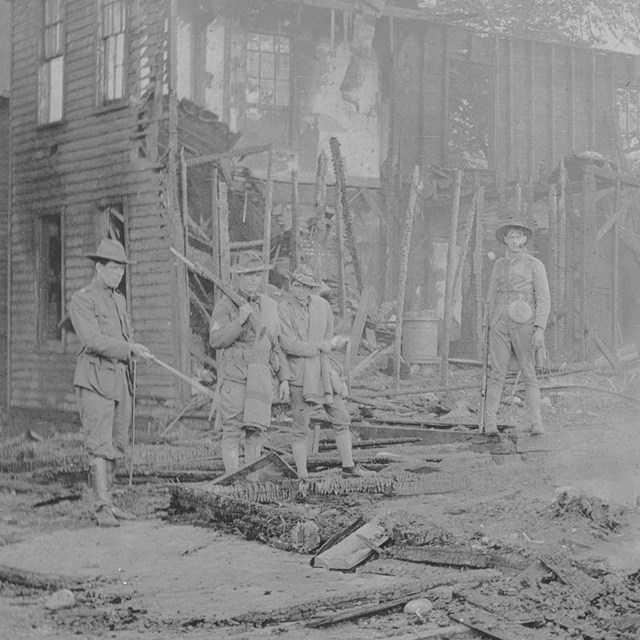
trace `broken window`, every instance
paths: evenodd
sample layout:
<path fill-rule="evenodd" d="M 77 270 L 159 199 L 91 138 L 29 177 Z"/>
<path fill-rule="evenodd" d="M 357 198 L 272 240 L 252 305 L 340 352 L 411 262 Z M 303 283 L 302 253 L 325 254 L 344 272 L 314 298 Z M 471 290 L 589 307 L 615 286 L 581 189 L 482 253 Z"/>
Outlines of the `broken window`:
<path fill-rule="evenodd" d="M 39 281 L 40 285 L 39 298 L 39 333 L 41 341 L 62 341 L 62 330 L 60 326 L 63 315 L 63 253 L 62 230 L 62 217 L 60 213 L 43 215 L 39 219 Z"/>
<path fill-rule="evenodd" d="M 247 33 L 246 68 L 246 90 L 245 95 L 247 116 L 258 115 L 266 111 L 277 110 L 289 110 L 291 100 L 291 61 L 290 40 L 287 36 L 271 35 L 256 33 Z"/>
<path fill-rule="evenodd" d="M 42 125 L 61 121 L 63 115 L 64 81 L 64 41 L 62 0 L 44 0 L 43 9 L 42 54 L 38 77 L 38 124 Z"/>
<path fill-rule="evenodd" d="M 632 165 L 637 164 L 637 160 L 640 150 L 640 88 L 636 87 L 625 86 L 617 89 L 616 96 L 620 146 L 621 153 L 630 161 Z"/>
<path fill-rule="evenodd" d="M 491 116 L 493 106 L 492 71 L 491 66 L 450 60 L 448 107 L 449 134 L 448 141 L 448 166 L 457 168 L 488 169 L 491 164 L 490 150 L 491 138 Z"/>
<path fill-rule="evenodd" d="M 124 0 L 100 0 L 98 56 L 98 100 L 100 105 L 123 99 L 125 95 L 125 79 L 126 9 L 126 4 Z"/>

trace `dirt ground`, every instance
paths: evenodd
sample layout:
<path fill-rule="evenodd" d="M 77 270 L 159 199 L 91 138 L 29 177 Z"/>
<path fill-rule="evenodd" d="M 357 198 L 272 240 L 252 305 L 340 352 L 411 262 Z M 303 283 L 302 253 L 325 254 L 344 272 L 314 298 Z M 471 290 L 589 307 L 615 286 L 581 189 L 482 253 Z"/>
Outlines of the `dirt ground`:
<path fill-rule="evenodd" d="M 479 436 L 465 442 L 431 445 L 416 443 L 387 446 L 382 450 L 412 464 L 436 465 L 438 477 L 456 478 L 458 489 L 449 493 L 390 497 L 365 493 L 327 499 L 335 511 L 379 522 L 391 535 L 391 547 L 417 539 L 518 557 L 529 562 L 550 553 L 582 569 L 584 582 L 601 590 L 599 598 L 581 601 L 571 580 L 559 581 L 548 573 L 529 588 L 516 587 L 517 571 L 465 568 L 377 558 L 375 553 L 353 572 L 336 572 L 310 566 L 311 555 L 280 550 L 269 544 L 247 540 L 227 527 L 201 526 L 170 513 L 169 504 L 175 481 L 158 478 L 129 486 L 126 476 L 117 478 L 117 500 L 139 517 L 117 529 L 99 529 L 91 522 L 89 497 L 77 487 L 39 480 L 31 473 L 0 473 L 0 637 L 12 640 L 86 638 L 237 638 L 336 639 L 448 637 L 480 637 L 476 631 L 444 631 L 456 623 L 451 616 L 455 593 L 481 581 L 472 594 L 490 600 L 492 615 L 514 613 L 544 621 L 521 638 L 637 638 L 640 626 L 633 594 L 640 568 L 640 512 L 636 506 L 640 491 L 640 450 L 638 404 L 607 393 L 584 391 L 575 384 L 621 392 L 620 376 L 587 374 L 555 380 L 574 389 L 544 393 L 544 415 L 549 433 L 538 439 L 523 434 L 524 409 L 516 404 L 503 407 L 501 422 L 514 426 L 503 433 L 501 442 L 519 441 L 519 448 L 501 448 Z M 308 620 L 290 621 L 285 614 L 264 626 L 233 623 L 243 614 L 291 610 L 313 602 L 396 589 L 421 580 L 440 584 L 428 594 L 435 606 L 425 622 L 403 613 L 402 607 L 317 629 L 306 627 Z M 67 580 L 75 596 L 75 607 L 51 611 L 44 605 L 56 588 L 38 588 L 6 578 L 11 569 Z M 454 411 L 441 419 L 473 418 L 474 396 L 460 391 Z M 398 405 L 398 415 L 425 415 L 425 406 L 411 396 Z M 440 626 L 442 635 L 421 635 Z"/>

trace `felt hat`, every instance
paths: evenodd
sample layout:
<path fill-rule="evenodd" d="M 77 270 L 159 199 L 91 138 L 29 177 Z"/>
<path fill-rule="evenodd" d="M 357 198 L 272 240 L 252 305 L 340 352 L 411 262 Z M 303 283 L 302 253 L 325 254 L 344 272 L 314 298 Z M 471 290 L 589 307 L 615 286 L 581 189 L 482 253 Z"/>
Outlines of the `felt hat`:
<path fill-rule="evenodd" d="M 95 261 L 102 260 L 114 262 L 122 264 L 135 264 L 134 262 L 127 259 L 123 245 L 118 241 L 108 238 L 104 238 L 99 244 L 95 252 L 85 254 L 85 257 Z"/>
<path fill-rule="evenodd" d="M 289 279 L 300 283 L 308 287 L 317 287 L 321 286 L 321 282 L 316 281 L 314 273 L 310 266 L 306 264 L 302 264 L 293 272 L 289 274 Z"/>
<path fill-rule="evenodd" d="M 248 250 L 240 253 L 236 262 L 230 269 L 230 273 L 237 274 L 246 274 L 267 271 L 272 268 L 265 265 L 261 255 L 254 251 Z"/>
<path fill-rule="evenodd" d="M 516 220 L 514 220 L 504 224 L 497 229 L 495 233 L 496 239 L 501 243 L 506 245 L 505 236 L 510 229 L 517 229 L 525 233 L 527 239 L 526 242 L 530 241 L 534 234 L 533 229 L 527 225 Z"/>

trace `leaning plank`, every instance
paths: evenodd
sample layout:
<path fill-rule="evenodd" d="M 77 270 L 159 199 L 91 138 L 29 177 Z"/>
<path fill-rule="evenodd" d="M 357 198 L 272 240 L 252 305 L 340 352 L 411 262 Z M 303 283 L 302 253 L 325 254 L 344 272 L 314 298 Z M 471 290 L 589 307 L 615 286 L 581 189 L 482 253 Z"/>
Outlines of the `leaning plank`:
<path fill-rule="evenodd" d="M 4 565 L 0 565 L 0 582 L 4 582 L 37 589 L 61 589 L 66 588 L 70 589 L 77 588 L 83 583 L 80 580 L 64 576 L 40 573 L 20 569 Z"/>
<path fill-rule="evenodd" d="M 389 537 L 385 530 L 375 523 L 367 522 L 336 544 L 314 557 L 314 567 L 338 570 L 348 570 L 356 566 L 368 558 L 373 552 L 368 543 L 378 546 L 387 541 Z"/>

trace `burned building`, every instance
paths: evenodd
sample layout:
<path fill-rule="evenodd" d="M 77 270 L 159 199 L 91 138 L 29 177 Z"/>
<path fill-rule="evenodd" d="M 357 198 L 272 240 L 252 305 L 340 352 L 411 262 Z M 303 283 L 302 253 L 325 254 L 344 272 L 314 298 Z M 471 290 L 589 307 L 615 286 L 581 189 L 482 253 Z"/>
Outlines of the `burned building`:
<path fill-rule="evenodd" d="M 638 58 L 624 54 L 496 36 L 455 26 L 409 2 L 342 0 L 24 0 L 12 2 L 11 211 L 7 233 L 9 253 L 9 406 L 16 412 L 75 411 L 72 369 L 79 343 L 63 322 L 70 297 L 91 278 L 91 264 L 83 257 L 107 234 L 122 241 L 133 261 L 124 285 L 138 339 L 163 361 L 188 374 L 214 365 L 200 335 L 214 292 L 171 256 L 172 246 L 225 277 L 233 252 L 250 245 L 284 267 L 304 258 L 357 297 L 358 290 L 373 285 L 378 304 L 396 298 L 402 229 L 412 171 L 418 165 L 424 186 L 411 239 L 406 308 L 432 311 L 441 319 L 455 169 L 462 172 L 459 207 L 478 209 L 476 231 L 455 302 L 456 348 L 460 354 L 474 353 L 482 287 L 488 273 L 482 255 L 498 248 L 491 239 L 496 225 L 518 212 L 539 230 L 534 249 L 548 266 L 554 299 L 553 349 L 571 359 L 592 357 L 592 337 L 611 348 L 637 337 L 638 295 L 620 296 L 626 278 L 638 281 L 638 180 L 630 174 L 640 126 Z M 191 388 L 165 370 L 151 365 L 139 368 L 138 411 L 148 416 L 188 402 Z"/>

